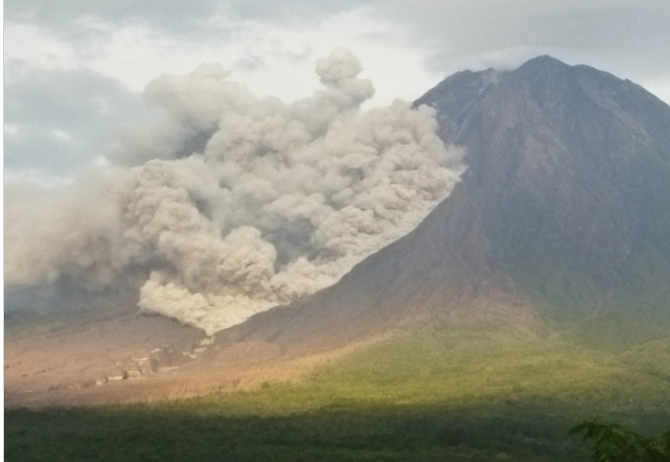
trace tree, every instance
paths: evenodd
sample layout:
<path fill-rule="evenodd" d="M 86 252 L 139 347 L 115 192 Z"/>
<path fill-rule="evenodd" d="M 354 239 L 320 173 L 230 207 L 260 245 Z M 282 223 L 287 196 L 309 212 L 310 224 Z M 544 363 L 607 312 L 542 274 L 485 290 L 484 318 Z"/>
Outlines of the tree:
<path fill-rule="evenodd" d="M 591 461 L 596 462 L 670 462 L 670 430 L 657 436 L 647 437 L 622 429 L 619 425 L 602 423 L 597 417 L 593 419 L 581 422 L 569 430 L 569 435 L 582 434 L 584 440 L 594 440 L 591 452 Z"/>

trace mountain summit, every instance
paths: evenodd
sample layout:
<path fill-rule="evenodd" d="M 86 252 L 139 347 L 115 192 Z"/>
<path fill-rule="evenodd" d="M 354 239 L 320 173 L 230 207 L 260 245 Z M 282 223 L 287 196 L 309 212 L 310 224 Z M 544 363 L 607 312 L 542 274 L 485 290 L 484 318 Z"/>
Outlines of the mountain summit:
<path fill-rule="evenodd" d="M 587 66 L 569 66 L 546 55 L 530 60 L 514 71 L 460 72 L 448 78 L 415 102 L 436 108 L 442 138 L 465 148 L 467 170 L 451 195 L 432 212 L 416 230 L 360 263 L 335 285 L 299 303 L 260 314 L 230 332 L 235 338 L 259 338 L 289 344 L 295 341 L 326 342 L 344 337 L 351 340 L 409 319 L 447 317 L 485 307 L 530 306 L 560 318 L 610 309 L 642 309 L 667 311 L 670 275 L 670 107 L 637 85 Z"/>

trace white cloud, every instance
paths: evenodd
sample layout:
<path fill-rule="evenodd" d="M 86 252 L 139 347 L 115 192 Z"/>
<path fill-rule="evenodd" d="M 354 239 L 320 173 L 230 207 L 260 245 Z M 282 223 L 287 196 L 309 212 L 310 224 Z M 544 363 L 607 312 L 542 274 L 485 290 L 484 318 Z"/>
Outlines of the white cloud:
<path fill-rule="evenodd" d="M 309 2 L 298 0 L 278 4 L 256 1 L 202 1 L 198 2 L 77 0 L 72 2 L 36 0 L 6 1 L 5 66 L 22 61 L 27 69 L 86 71 L 114 80 L 128 92 L 140 92 L 150 80 L 161 74 L 185 74 L 202 62 L 218 62 L 257 96 L 275 95 L 287 102 L 307 96 L 318 88 L 310 76 L 315 58 L 342 44 L 354 50 L 366 65 L 365 76 L 377 82 L 377 93 L 365 107 L 389 104 L 395 97 L 413 100 L 450 74 L 463 69 L 512 68 L 539 54 L 550 54 L 570 64 L 585 63 L 641 84 L 670 103 L 670 65 L 665 44 L 670 42 L 670 3 L 665 0 L 649 0 L 632 4 L 625 0 L 577 0 L 537 2 L 530 0 L 501 0 L 494 2 L 463 0 L 410 2 L 406 0 Z M 77 94 L 66 90 L 63 94 L 74 101 L 53 108 L 51 122 L 42 121 L 40 130 L 59 129 L 59 119 L 68 119 L 67 110 L 83 115 L 76 100 L 82 98 L 95 108 L 88 111 L 76 140 L 89 140 L 84 144 L 65 145 L 56 140 L 53 149 L 61 159 L 71 159 L 62 164 L 61 173 L 97 155 L 90 148 L 104 144 L 113 128 L 115 104 L 91 94 Z M 53 158 L 44 154 L 52 141 L 32 123 L 17 123 L 9 118 L 8 122 L 21 128 L 6 146 L 9 170 L 19 168 L 16 158 L 32 159 L 30 169 L 54 170 Z M 22 99 L 26 111 L 34 111 L 37 117 L 45 117 L 41 102 L 33 101 L 32 109 L 26 95 L 16 96 L 12 79 L 24 77 L 9 69 L 5 91 L 8 101 Z M 101 123 L 95 124 L 86 117 L 97 117 Z M 88 134 L 82 131 L 96 125 Z M 100 131 L 105 123 L 107 134 Z"/>
<path fill-rule="evenodd" d="M 5 64 L 5 90 L 4 113 L 6 124 L 4 162 L 5 168 L 10 171 L 37 171 L 42 170 L 50 175 L 70 176 L 73 172 L 88 164 L 103 152 L 104 145 L 112 139 L 112 127 L 129 118 L 138 118 L 143 111 L 138 97 L 125 89 L 117 81 L 86 70 L 70 69 L 41 69 L 32 67 L 23 62 L 11 61 Z"/>
<path fill-rule="evenodd" d="M 4 39 L 5 43 L 4 54 L 4 62 L 18 61 L 29 62 L 31 66 L 46 69 L 72 69 L 78 66 L 78 57 L 73 44 L 61 39 L 49 30 L 36 24 L 18 24 L 7 21 L 4 25 Z"/>
<path fill-rule="evenodd" d="M 670 37 L 670 3 L 664 0 L 651 0 L 633 3 L 627 0 L 569 0 L 540 2 L 533 0 L 500 0 L 493 2 L 465 0 L 411 2 L 404 0 L 377 2 L 377 14 L 389 21 L 406 25 L 412 32 L 412 43 L 431 51 L 433 56 L 426 64 L 435 70 L 450 73 L 466 64 L 475 66 L 480 59 L 481 66 L 514 67 L 539 54 L 549 54 L 566 61 L 580 61 L 637 81 L 666 74 L 670 71 L 670 62 L 665 58 Z"/>

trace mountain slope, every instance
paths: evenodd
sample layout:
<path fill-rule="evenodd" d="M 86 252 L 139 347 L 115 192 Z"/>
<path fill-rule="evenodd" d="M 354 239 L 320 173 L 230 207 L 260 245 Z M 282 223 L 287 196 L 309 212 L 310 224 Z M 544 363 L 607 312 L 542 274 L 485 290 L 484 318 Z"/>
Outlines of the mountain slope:
<path fill-rule="evenodd" d="M 670 275 L 670 116 L 670 108 L 640 87 L 586 66 L 571 67 L 549 57 L 538 57 L 512 72 L 495 74 L 490 71 L 476 75 L 459 75 L 448 79 L 416 103 L 433 105 L 441 116 L 443 134 L 454 133 L 456 143 L 466 146 L 470 168 L 463 184 L 472 200 L 482 207 L 485 234 L 493 249 L 488 257 L 495 269 L 511 276 L 519 287 L 560 306 L 608 303 L 627 305 L 642 297 L 659 300 Z M 453 104 L 454 96 L 464 84 L 478 89 L 465 104 Z"/>
<path fill-rule="evenodd" d="M 407 320 L 436 319 L 495 311 L 522 314 L 529 306 L 550 308 L 556 317 L 613 308 L 647 307 L 667 312 L 670 261 L 670 107 L 637 85 L 586 66 L 569 66 L 547 56 L 533 59 L 514 71 L 461 72 L 443 81 L 416 102 L 436 108 L 442 137 L 466 148 L 467 171 L 453 193 L 413 232 L 360 263 L 337 284 L 299 303 L 260 314 L 223 335 L 230 339 L 249 338 L 269 340 L 282 345 L 339 343 L 380 332 Z"/>

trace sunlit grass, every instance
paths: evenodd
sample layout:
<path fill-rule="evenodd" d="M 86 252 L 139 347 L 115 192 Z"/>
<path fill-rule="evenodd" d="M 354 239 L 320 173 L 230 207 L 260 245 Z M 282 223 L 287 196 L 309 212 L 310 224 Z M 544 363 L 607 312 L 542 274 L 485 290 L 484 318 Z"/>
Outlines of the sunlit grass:
<path fill-rule="evenodd" d="M 458 402 L 470 404 L 500 402 L 540 402 L 572 405 L 583 402 L 593 406 L 644 409 L 670 408 L 670 384 L 667 379 L 670 373 L 668 340 L 658 340 L 638 345 L 621 354 L 581 347 L 559 337 L 541 339 L 533 336 L 502 332 L 441 330 L 401 336 L 388 340 L 365 351 L 351 355 L 331 365 L 318 370 L 310 380 L 309 385 L 329 389 L 334 396 L 345 398 L 389 399 L 420 403 Z"/>

